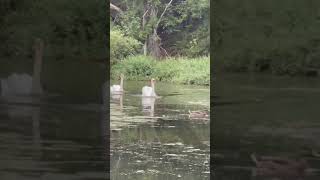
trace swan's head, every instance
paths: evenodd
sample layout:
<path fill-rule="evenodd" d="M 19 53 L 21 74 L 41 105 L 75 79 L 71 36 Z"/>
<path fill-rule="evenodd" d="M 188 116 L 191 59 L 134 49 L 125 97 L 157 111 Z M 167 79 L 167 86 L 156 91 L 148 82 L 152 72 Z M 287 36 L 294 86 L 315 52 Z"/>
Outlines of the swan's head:
<path fill-rule="evenodd" d="M 35 41 L 35 43 L 33 47 L 35 49 L 39 49 L 37 48 L 43 49 L 44 43 L 42 39 L 40 38 L 36 38 Z"/>
<path fill-rule="evenodd" d="M 119 80 L 124 79 L 124 74 L 120 74 L 119 79 L 121 79 Z"/>
<path fill-rule="evenodd" d="M 156 81 L 153 77 L 151 80 L 151 83 L 155 83 Z"/>

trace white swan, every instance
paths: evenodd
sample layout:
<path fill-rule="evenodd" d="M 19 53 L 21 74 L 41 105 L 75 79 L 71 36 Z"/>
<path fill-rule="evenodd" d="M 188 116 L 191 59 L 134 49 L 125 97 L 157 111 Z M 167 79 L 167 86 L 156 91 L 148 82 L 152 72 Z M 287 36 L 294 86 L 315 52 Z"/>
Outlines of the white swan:
<path fill-rule="evenodd" d="M 123 92 L 123 82 L 124 76 L 122 73 L 120 76 L 120 85 L 114 85 L 110 87 L 110 90 L 111 94 L 122 94 Z"/>
<path fill-rule="evenodd" d="M 9 96 L 22 95 L 41 94 L 42 90 L 40 82 L 41 67 L 42 65 L 43 41 L 40 39 L 36 39 L 35 49 L 35 53 L 33 71 L 33 77 L 25 73 L 21 74 L 14 73 L 9 76 L 9 77 L 5 79 L 1 79 L 1 96 L 5 97 Z"/>
<path fill-rule="evenodd" d="M 149 86 L 144 86 L 142 89 L 142 96 L 145 97 L 157 97 L 156 93 L 155 92 L 155 80 L 153 77 L 150 82 L 151 82 L 151 87 Z"/>

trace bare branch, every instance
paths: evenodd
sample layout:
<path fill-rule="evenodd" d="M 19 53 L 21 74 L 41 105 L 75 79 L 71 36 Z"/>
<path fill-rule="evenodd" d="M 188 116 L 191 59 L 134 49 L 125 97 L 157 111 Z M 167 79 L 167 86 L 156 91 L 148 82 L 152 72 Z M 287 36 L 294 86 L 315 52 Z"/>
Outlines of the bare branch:
<path fill-rule="evenodd" d="M 113 10 L 114 10 L 120 13 L 123 11 L 118 7 L 111 3 L 110 4 L 110 9 Z"/>
<path fill-rule="evenodd" d="M 155 27 L 156 29 L 158 27 L 160 23 L 162 18 L 170 5 L 172 4 L 173 0 L 170 0 L 170 1 L 166 6 L 159 19 L 158 20 L 158 21 Z"/>
<path fill-rule="evenodd" d="M 167 49 L 165 49 L 161 46 L 159 47 L 165 52 L 166 56 L 166 57 L 170 57 L 166 50 Z"/>
<path fill-rule="evenodd" d="M 150 9 L 146 10 L 146 11 L 143 15 L 143 19 L 147 13 L 149 10 Z"/>

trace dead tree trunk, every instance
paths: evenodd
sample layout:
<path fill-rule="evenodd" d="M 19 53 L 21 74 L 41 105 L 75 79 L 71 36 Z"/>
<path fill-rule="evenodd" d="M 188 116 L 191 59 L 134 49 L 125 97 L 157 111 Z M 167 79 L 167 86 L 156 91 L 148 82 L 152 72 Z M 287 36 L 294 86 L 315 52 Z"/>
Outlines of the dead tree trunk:
<path fill-rule="evenodd" d="M 156 59 L 160 59 L 162 55 L 161 54 L 161 40 L 157 33 L 157 29 L 154 29 L 152 35 L 149 37 L 148 48 L 150 51 L 150 55 L 156 58 Z"/>
<path fill-rule="evenodd" d="M 145 27 L 147 20 L 146 21 L 146 16 L 149 10 L 148 11 L 148 7 L 145 6 L 144 11 L 145 9 L 145 11 L 142 18 L 142 30 L 145 31 Z M 147 51 L 147 39 L 144 43 L 143 48 L 143 52 L 145 56 L 146 56 L 148 52 Z"/>
<path fill-rule="evenodd" d="M 152 35 L 149 37 L 148 42 L 148 47 L 150 54 L 151 55 L 157 59 L 160 59 L 162 56 L 161 49 L 161 39 L 158 35 L 157 30 L 162 19 L 165 13 L 171 4 L 172 4 L 173 0 L 170 0 L 170 1 L 166 6 L 160 17 L 159 16 L 158 20 L 153 29 Z M 157 12 L 153 7 L 150 15 L 152 16 L 150 17 L 157 17 Z"/>
<path fill-rule="evenodd" d="M 122 11 L 120 8 L 111 3 L 110 4 L 110 9 L 113 10 L 117 11 L 119 13 L 123 12 Z"/>

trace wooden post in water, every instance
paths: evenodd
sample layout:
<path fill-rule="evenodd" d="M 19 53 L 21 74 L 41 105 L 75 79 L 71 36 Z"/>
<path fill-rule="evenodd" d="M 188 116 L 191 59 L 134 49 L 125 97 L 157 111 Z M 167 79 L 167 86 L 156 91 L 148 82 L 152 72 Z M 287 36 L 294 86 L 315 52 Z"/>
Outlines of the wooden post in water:
<path fill-rule="evenodd" d="M 41 70 L 42 66 L 43 51 L 44 45 L 43 40 L 39 38 L 38 37 L 35 41 L 34 48 L 35 53 L 34 56 L 33 76 L 32 87 L 32 94 L 42 94 L 42 89 L 40 81 Z"/>

